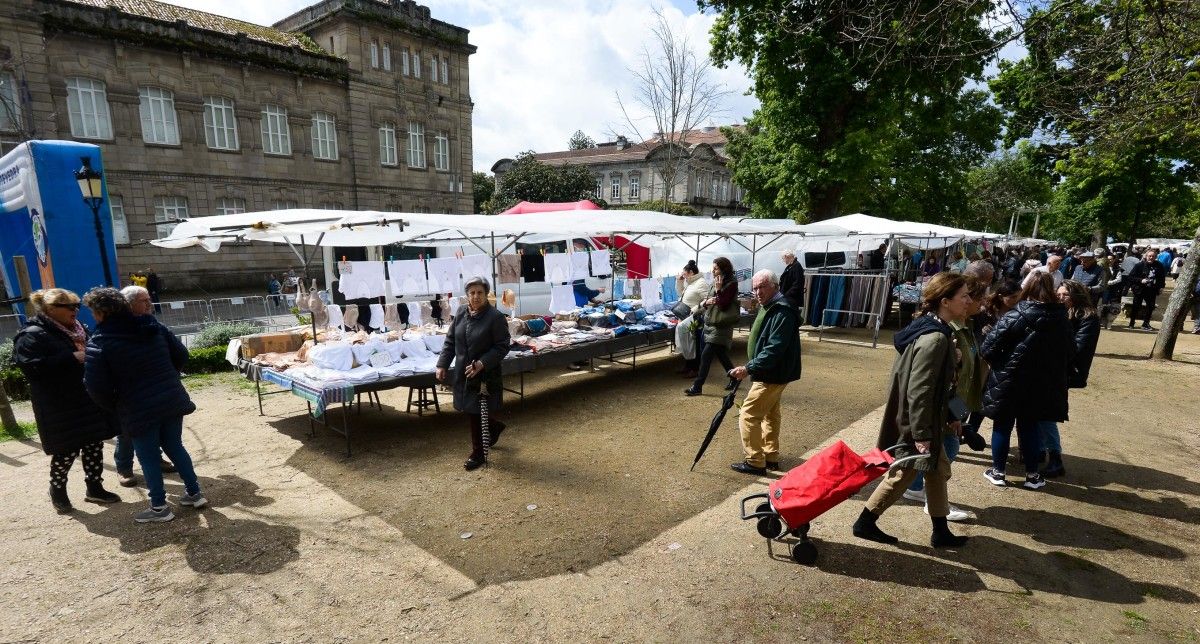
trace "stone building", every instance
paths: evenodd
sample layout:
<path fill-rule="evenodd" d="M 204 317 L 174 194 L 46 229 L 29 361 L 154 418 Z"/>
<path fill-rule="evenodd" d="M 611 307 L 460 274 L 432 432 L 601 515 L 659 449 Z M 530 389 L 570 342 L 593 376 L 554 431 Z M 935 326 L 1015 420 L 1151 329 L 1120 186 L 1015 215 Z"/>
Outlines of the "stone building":
<path fill-rule="evenodd" d="M 717 127 L 685 131 L 682 136 L 662 137 L 642 143 L 632 143 L 624 137 L 589 148 L 535 154 L 536 160 L 551 165 L 585 165 L 595 176 L 595 197 L 606 200 L 610 206 L 632 207 L 643 202 L 659 200 L 668 192 L 673 203 L 690 206 L 698 215 L 748 216 L 750 208 L 743 191 L 732 182 L 724 152 L 726 139 Z M 506 158 L 495 163 L 491 169 L 499 186 L 514 160 Z M 666 183 L 674 184 L 667 191 Z"/>
<path fill-rule="evenodd" d="M 265 287 L 265 274 L 300 264 L 288 247 L 249 243 L 229 245 L 214 255 L 200 249 L 164 250 L 146 243 L 169 232 L 173 221 L 185 217 L 291 208 L 312 208 L 464 213 L 472 211 L 472 111 L 468 58 L 474 51 L 465 29 L 433 19 L 429 9 L 410 0 L 324 0 L 266 27 L 150 0 L 6 0 L 0 4 L 0 154 L 25 139 L 73 139 L 101 145 L 122 273 L 153 266 L 169 289 Z"/>

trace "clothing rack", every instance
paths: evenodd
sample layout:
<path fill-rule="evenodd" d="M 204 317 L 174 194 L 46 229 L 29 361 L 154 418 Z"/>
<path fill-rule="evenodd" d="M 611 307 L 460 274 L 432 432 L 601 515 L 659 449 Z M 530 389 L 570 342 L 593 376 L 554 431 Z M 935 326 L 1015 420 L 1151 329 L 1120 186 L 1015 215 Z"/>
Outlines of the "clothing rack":
<path fill-rule="evenodd" d="M 890 300 L 890 288 L 891 276 L 886 270 L 856 269 L 822 269 L 805 276 L 805 305 L 802 309 L 802 317 L 818 330 L 818 341 L 823 341 L 823 334 L 826 329 L 838 326 L 873 327 L 872 349 L 877 347 L 879 334 Z M 832 313 L 835 317 L 834 324 L 828 324 L 828 317 Z M 840 280 L 833 279 L 824 282 L 821 278 L 844 278 Z M 819 319 L 812 319 L 812 313 L 819 315 Z M 850 287 L 847 291 L 847 281 Z"/>

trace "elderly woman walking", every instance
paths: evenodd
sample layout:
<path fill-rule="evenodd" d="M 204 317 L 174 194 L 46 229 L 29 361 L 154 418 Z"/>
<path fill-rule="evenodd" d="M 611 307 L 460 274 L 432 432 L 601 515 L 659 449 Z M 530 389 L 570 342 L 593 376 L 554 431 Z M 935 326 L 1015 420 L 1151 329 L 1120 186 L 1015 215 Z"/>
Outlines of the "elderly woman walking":
<path fill-rule="evenodd" d="M 104 489 L 102 483 L 103 441 L 117 435 L 117 427 L 111 416 L 93 402 L 83 385 L 85 347 L 88 335 L 87 329 L 76 319 L 80 305 L 78 296 L 65 289 L 54 288 L 31 293 L 29 300 L 33 316 L 14 338 L 13 362 L 24 374 L 30 385 L 33 410 L 43 451 L 51 457 L 49 496 L 54 507 L 61 514 L 73 510 L 67 491 L 68 473 L 77 457 L 82 456 L 86 487 L 85 500 L 100 503 L 114 503 L 121 500 L 118 496 Z"/>
<path fill-rule="evenodd" d="M 453 402 L 455 409 L 468 415 L 473 449 L 463 466 L 468 471 L 476 469 L 486 463 L 486 450 L 495 445 L 506 426 L 493 416 L 501 407 L 503 388 L 501 362 L 508 353 L 511 340 L 505 316 L 488 303 L 489 283 L 485 278 L 476 276 L 465 283 L 467 305 L 459 308 L 451 323 L 437 364 L 436 379 L 442 383 L 449 377 L 453 386 Z M 484 385 L 487 389 L 486 400 L 490 435 L 486 447 L 481 412 Z"/>
<path fill-rule="evenodd" d="M 180 372 L 188 356 L 187 350 L 173 333 L 149 315 L 134 316 L 126 299 L 121 292 L 111 288 L 96 288 L 85 294 L 84 301 L 97 320 L 97 333 L 89 340 L 84 368 L 84 383 L 88 392 L 98 405 L 116 414 L 123 433 L 132 439 L 133 447 L 144 476 L 150 499 L 150 507 L 133 518 L 138 523 L 170 521 L 175 517 L 167 503 L 160 462 L 160 452 L 165 453 L 175 465 L 185 486 L 185 494 L 179 498 L 179 505 L 200 508 L 207 504 L 194 470 L 191 458 L 182 442 L 183 417 L 196 409 L 180 379 Z"/>
<path fill-rule="evenodd" d="M 895 336 L 894 344 L 899 353 L 892 368 L 888 399 L 877 442 L 881 449 L 901 444 L 895 455 L 900 458 L 921 454 L 929 457 L 910 462 L 908 466 L 891 470 L 873 492 L 853 527 L 853 534 L 860 538 L 887 544 L 896 543 L 899 539 L 882 531 L 876 524 L 879 517 L 898 500 L 920 472 L 924 472 L 927 509 L 933 524 L 931 543 L 934 548 L 963 546 L 968 538 L 951 534 L 946 520 L 950 509 L 947 490 L 951 465 L 944 448 L 944 436 L 949 432 L 958 433 L 961 429 L 957 422 L 951 424 L 948 415 L 948 404 L 955 387 L 957 355 L 950 320 L 964 320 L 972 302 L 966 278 L 959 274 L 944 272 L 936 275 L 925 284 L 922 295 L 921 315 Z"/>

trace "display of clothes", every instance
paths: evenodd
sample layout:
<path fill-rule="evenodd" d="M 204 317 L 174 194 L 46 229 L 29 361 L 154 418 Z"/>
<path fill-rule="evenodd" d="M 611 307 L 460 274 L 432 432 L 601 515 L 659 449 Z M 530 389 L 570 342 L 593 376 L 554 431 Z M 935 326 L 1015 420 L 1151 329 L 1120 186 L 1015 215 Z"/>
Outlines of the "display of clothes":
<path fill-rule="evenodd" d="M 498 280 L 500 283 L 513 284 L 518 283 L 521 277 L 521 257 L 514 255 L 501 255 L 497 258 L 498 268 Z"/>
<path fill-rule="evenodd" d="M 550 297 L 549 312 L 556 313 L 572 310 L 576 308 L 576 301 L 574 291 L 574 287 L 570 284 L 564 285 L 556 285 L 552 287 Z"/>
<path fill-rule="evenodd" d="M 805 275 L 805 288 L 806 298 L 805 323 L 811 326 L 865 327 L 873 318 L 873 314 L 879 313 L 889 295 L 888 280 L 885 274 L 874 272 L 864 272 L 860 274 L 848 273 L 810 273 Z"/>
<path fill-rule="evenodd" d="M 548 253 L 544 255 L 545 267 L 545 281 L 558 284 L 564 283 L 572 281 L 572 272 L 570 258 L 567 253 Z"/>
<path fill-rule="evenodd" d="M 378 261 L 352 261 L 350 262 L 338 262 L 339 278 L 339 291 L 348 299 L 372 298 L 386 295 L 384 264 Z"/>
<path fill-rule="evenodd" d="M 464 283 L 476 276 L 485 278 L 491 285 L 492 279 L 492 265 L 491 258 L 486 255 L 468 255 L 461 258 L 461 266 L 462 280 Z"/>
<path fill-rule="evenodd" d="M 571 280 L 583 279 L 591 276 L 590 261 L 590 256 L 588 252 L 581 251 L 577 251 L 569 254 L 571 265 Z"/>
<path fill-rule="evenodd" d="M 612 296 L 614 300 L 624 299 L 625 295 L 625 279 L 615 279 L 613 282 L 613 291 Z"/>
<path fill-rule="evenodd" d="M 406 296 L 426 294 L 431 292 L 426 276 L 425 260 L 417 259 L 415 260 L 400 260 L 387 262 L 387 268 L 390 281 L 393 296 Z"/>
<path fill-rule="evenodd" d="M 675 279 L 670 278 L 662 280 L 662 303 L 673 303 L 680 300 L 680 296 L 677 290 Z"/>
<path fill-rule="evenodd" d="M 442 294 L 450 293 L 455 294 L 462 292 L 460 277 L 461 273 L 461 260 L 455 256 L 445 258 L 432 258 L 427 261 L 427 270 L 430 290 L 435 293 Z"/>
<path fill-rule="evenodd" d="M 414 326 L 418 326 L 422 325 L 422 310 L 420 304 L 415 302 L 409 302 L 404 305 L 407 311 L 407 324 Z"/>
<path fill-rule="evenodd" d="M 591 274 L 596 277 L 607 277 L 612 275 L 611 262 L 611 252 L 607 249 L 590 251 Z"/>
<path fill-rule="evenodd" d="M 521 254 L 521 268 L 520 277 L 527 283 L 545 282 L 546 280 L 544 256 L 539 253 L 534 252 Z"/>
<path fill-rule="evenodd" d="M 648 278 L 640 280 L 641 292 L 641 298 L 644 308 L 652 311 L 657 308 L 661 308 L 663 304 L 662 295 L 662 287 L 661 280 L 654 278 Z"/>
<path fill-rule="evenodd" d="M 385 314 L 383 305 L 376 303 L 369 305 L 369 321 L 365 326 L 376 329 L 386 328 Z"/>

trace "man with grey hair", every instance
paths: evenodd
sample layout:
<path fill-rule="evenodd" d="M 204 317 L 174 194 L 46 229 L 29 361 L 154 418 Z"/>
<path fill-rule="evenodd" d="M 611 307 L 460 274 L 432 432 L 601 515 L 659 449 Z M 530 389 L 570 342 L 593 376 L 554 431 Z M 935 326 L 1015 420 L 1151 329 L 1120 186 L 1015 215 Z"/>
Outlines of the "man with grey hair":
<path fill-rule="evenodd" d="M 134 456 L 132 441 L 127 435 L 119 434 L 116 438 L 116 444 L 114 454 L 114 459 L 120 485 L 124 487 L 132 487 L 137 485 L 138 479 L 133 472 Z M 149 292 L 147 288 L 135 285 L 125 286 L 120 291 L 121 295 L 128 301 L 133 316 L 151 315 L 153 310 L 153 303 Z M 166 473 L 172 473 L 177 470 L 169 460 L 161 459 L 160 469 Z"/>
<path fill-rule="evenodd" d="M 1054 288 L 1057 289 L 1062 283 L 1064 277 L 1060 269 L 1063 259 L 1062 255 L 1052 255 L 1048 256 L 1044 265 L 1035 267 L 1026 275 L 1021 284 L 1021 288 L 1024 289 L 1036 279 L 1034 276 L 1039 273 L 1049 273 L 1053 279 Z"/>
<path fill-rule="evenodd" d="M 779 434 L 781 423 L 781 396 L 788 383 L 799 379 L 801 375 L 801 357 L 799 333 L 799 315 L 796 309 L 784 296 L 780 288 L 780 280 L 773 271 L 763 269 L 752 277 L 752 289 L 760 305 L 747 345 L 748 363 L 729 372 L 729 376 L 740 381 L 751 376 L 753 382 L 741 408 L 740 430 L 745 459 L 731 465 L 732 470 L 747 474 L 762 475 L 769 469 L 779 469 Z"/>
<path fill-rule="evenodd" d="M 130 285 L 121 289 L 121 293 L 129 303 L 132 314 L 136 316 L 145 315 L 150 315 L 153 309 L 153 303 L 149 291 L 144 287 L 134 285 Z"/>
<path fill-rule="evenodd" d="M 784 250 L 781 257 L 786 265 L 782 275 L 777 280 L 779 290 L 791 305 L 798 310 L 802 307 L 804 295 L 804 269 L 792 250 Z"/>
<path fill-rule="evenodd" d="M 976 260 L 967 265 L 963 272 L 963 276 L 972 277 L 986 285 L 990 285 L 994 280 L 995 268 L 989 261 L 982 260 Z"/>

